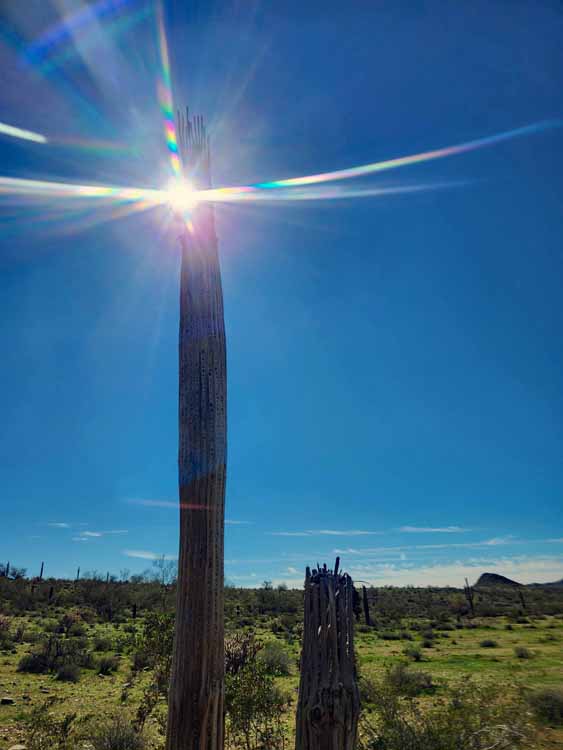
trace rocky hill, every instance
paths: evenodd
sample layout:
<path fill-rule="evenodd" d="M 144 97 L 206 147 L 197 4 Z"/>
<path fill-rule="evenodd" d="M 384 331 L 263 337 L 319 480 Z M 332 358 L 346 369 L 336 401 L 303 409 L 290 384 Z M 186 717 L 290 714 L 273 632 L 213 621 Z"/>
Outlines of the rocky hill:
<path fill-rule="evenodd" d="M 521 586 L 521 584 L 504 576 L 494 573 L 483 573 L 479 578 L 475 585 L 477 587 L 509 586 Z"/>

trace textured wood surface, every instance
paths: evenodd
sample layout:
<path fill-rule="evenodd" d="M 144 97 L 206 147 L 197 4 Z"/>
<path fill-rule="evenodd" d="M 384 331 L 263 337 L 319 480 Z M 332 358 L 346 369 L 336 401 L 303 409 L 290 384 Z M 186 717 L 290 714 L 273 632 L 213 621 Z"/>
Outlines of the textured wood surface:
<path fill-rule="evenodd" d="M 305 585 L 304 626 L 300 681 L 296 723 L 296 750 L 354 750 L 356 745 L 360 703 L 355 667 L 354 646 L 353 583 L 348 574 L 338 574 L 338 559 L 334 572 L 325 567 L 311 571 L 307 567 Z"/>
<path fill-rule="evenodd" d="M 226 350 L 222 292 L 217 244 L 212 207 L 204 204 L 194 207 L 180 237 L 182 251 L 180 304 L 179 361 L 179 457 L 180 542 L 176 626 L 169 704 L 166 750 L 222 750 L 224 746 L 224 507 L 226 472 Z M 209 185 L 209 151 L 203 123 L 198 117 L 192 122 L 187 118 L 180 121 L 180 137 L 184 139 L 182 153 L 184 163 L 197 178 L 198 187 Z"/>

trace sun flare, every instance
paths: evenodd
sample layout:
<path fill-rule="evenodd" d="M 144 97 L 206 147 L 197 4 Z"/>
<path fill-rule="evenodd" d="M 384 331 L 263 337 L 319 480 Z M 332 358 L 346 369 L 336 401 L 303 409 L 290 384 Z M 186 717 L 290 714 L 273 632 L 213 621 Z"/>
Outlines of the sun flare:
<path fill-rule="evenodd" d="M 183 179 L 173 179 L 168 184 L 165 191 L 167 198 L 167 202 L 174 212 L 184 212 L 194 207 L 197 201 L 196 192 L 192 184 Z"/>

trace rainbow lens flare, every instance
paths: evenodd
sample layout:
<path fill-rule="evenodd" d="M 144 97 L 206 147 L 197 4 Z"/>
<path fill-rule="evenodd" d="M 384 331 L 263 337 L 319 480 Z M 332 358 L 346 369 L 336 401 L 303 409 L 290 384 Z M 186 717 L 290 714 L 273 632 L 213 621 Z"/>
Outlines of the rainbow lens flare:
<path fill-rule="evenodd" d="M 161 78 L 158 82 L 157 90 L 160 107 L 164 120 L 164 129 L 167 146 L 170 153 L 170 161 L 174 175 L 178 177 L 181 175 L 181 164 L 178 151 L 178 145 L 174 117 L 174 112 L 170 66 L 169 54 L 164 22 L 164 13 L 160 3 L 157 7 L 158 40 L 161 63 Z"/>

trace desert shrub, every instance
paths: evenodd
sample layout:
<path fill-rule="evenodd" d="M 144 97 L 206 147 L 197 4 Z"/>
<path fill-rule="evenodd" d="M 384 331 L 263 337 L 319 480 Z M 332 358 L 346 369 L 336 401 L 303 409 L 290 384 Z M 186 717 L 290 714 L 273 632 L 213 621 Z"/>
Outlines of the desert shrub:
<path fill-rule="evenodd" d="M 258 658 L 265 668 L 268 673 L 277 676 L 286 676 L 290 674 L 290 670 L 291 660 L 290 656 L 282 644 L 278 641 L 270 641 L 265 643 L 259 654 Z"/>
<path fill-rule="evenodd" d="M 17 671 L 42 673 L 57 672 L 59 668 L 68 664 L 73 664 L 87 668 L 92 666 L 92 657 L 87 651 L 87 640 L 79 638 L 68 638 L 60 636 L 52 636 L 40 643 L 33 652 L 21 659 Z"/>
<path fill-rule="evenodd" d="M 34 674 L 41 674 L 49 671 L 49 666 L 44 656 L 40 653 L 31 653 L 23 656 L 19 661 L 17 669 L 18 672 Z"/>
<path fill-rule="evenodd" d="M 422 647 L 425 648 L 433 648 L 434 646 L 434 641 L 431 639 L 424 639 L 421 643 Z"/>
<path fill-rule="evenodd" d="M 402 637 L 400 633 L 389 631 L 384 631 L 380 633 L 379 632 L 379 637 L 384 640 L 387 641 L 392 641 L 401 640 Z"/>
<path fill-rule="evenodd" d="M 57 698 L 51 698 L 31 711 L 26 728 L 26 750 L 76 750 L 76 738 L 74 730 L 75 726 L 76 714 L 72 713 L 62 716 L 58 716 L 50 710 L 59 702 Z"/>
<path fill-rule="evenodd" d="M 371 710 L 363 714 L 360 733 L 359 750 L 488 750 L 510 750 L 533 747 L 534 728 L 527 720 L 527 712 L 518 697 L 506 701 L 507 692 L 502 695 L 497 685 L 476 685 L 469 680 L 451 690 L 449 698 L 433 706 L 422 707 L 414 697 L 404 697 L 390 686 L 389 681 L 385 678 L 363 693 L 363 697 L 368 696 Z"/>
<path fill-rule="evenodd" d="M 415 646 L 410 645 L 405 648 L 403 652 L 405 656 L 406 656 L 413 661 L 418 662 L 422 661 L 423 656 L 421 650 Z"/>
<path fill-rule="evenodd" d="M 563 725 L 563 690 L 554 688 L 545 688 L 532 693 L 529 697 L 529 703 L 536 716 L 541 722 L 552 725 L 557 726 Z"/>
<path fill-rule="evenodd" d="M 284 747 L 285 736 L 284 715 L 289 704 L 289 697 L 275 685 L 273 676 L 267 670 L 264 664 L 257 657 L 248 663 L 234 675 L 227 675 L 225 681 L 226 745 L 229 749 L 243 747 L 247 750 L 258 750 Z"/>
<path fill-rule="evenodd" d="M 415 696 L 434 688 L 430 674 L 420 671 L 411 669 L 404 664 L 397 664 L 386 671 L 384 678 L 384 683 L 391 691 L 399 695 L 410 696 Z"/>
<path fill-rule="evenodd" d="M 99 635 L 94 637 L 93 642 L 93 650 L 97 652 L 107 652 L 112 650 L 113 645 L 112 639 L 107 636 L 101 636 Z"/>
<path fill-rule="evenodd" d="M 85 636 L 87 631 L 84 623 L 80 621 L 77 621 L 71 625 L 68 631 L 67 635 L 70 637 L 81 637 Z"/>
<path fill-rule="evenodd" d="M 134 672 L 149 667 L 158 670 L 168 677 L 170 673 L 174 632 L 174 615 L 167 613 L 149 613 L 144 622 L 142 630 L 136 636 L 134 644 L 133 665 Z"/>
<path fill-rule="evenodd" d="M 518 646 L 514 648 L 514 653 L 517 658 L 522 659 L 530 659 L 534 656 L 533 652 L 526 648 L 522 646 Z"/>
<path fill-rule="evenodd" d="M 11 620 L 7 617 L 3 615 L 0 615 L 0 650 L 6 650 L 11 649 L 14 641 L 13 636 L 11 630 Z"/>
<path fill-rule="evenodd" d="M 479 644 L 481 648 L 495 648 L 499 645 L 498 644 L 495 640 L 489 639 L 484 639 Z"/>
<path fill-rule="evenodd" d="M 60 681 L 71 682 L 75 683 L 79 681 L 80 677 L 80 667 L 75 664 L 65 664 L 60 667 L 57 671 L 56 675 L 56 679 Z"/>
<path fill-rule="evenodd" d="M 505 625 L 505 630 L 511 631 L 514 630 L 513 625 L 509 623 Z"/>
<path fill-rule="evenodd" d="M 263 647 L 263 643 L 256 640 L 254 633 L 250 632 L 242 632 L 226 637 L 224 646 L 225 670 L 225 675 L 234 675 L 239 671 L 255 660 L 258 653 Z"/>
<path fill-rule="evenodd" d="M 119 665 L 119 660 L 114 656 L 106 656 L 100 658 L 97 664 L 97 669 L 99 674 L 105 675 L 109 675 L 117 670 Z"/>
<path fill-rule="evenodd" d="M 89 738 L 94 750 L 143 750 L 146 746 L 143 736 L 136 730 L 134 726 L 123 717 L 117 716 L 106 723 L 101 725 Z"/>

